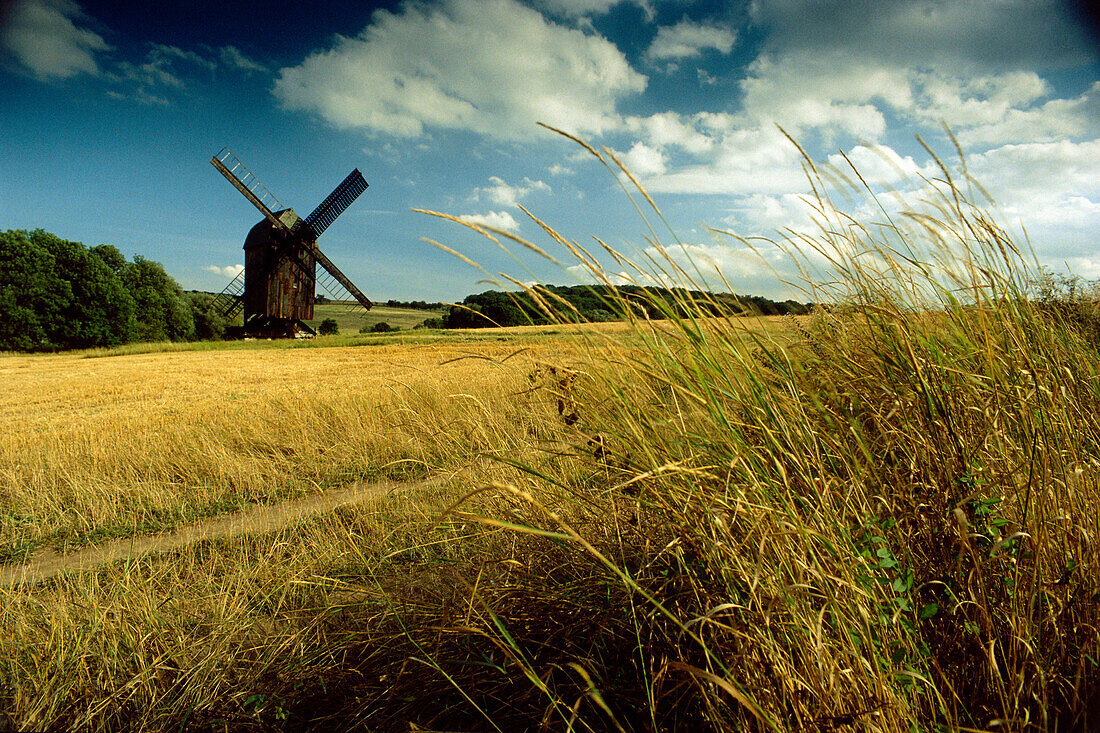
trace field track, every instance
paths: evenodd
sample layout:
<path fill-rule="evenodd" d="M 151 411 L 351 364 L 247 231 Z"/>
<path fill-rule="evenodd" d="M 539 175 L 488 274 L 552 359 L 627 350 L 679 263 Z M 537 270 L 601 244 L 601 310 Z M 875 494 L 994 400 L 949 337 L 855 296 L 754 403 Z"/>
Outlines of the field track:
<path fill-rule="evenodd" d="M 66 554 L 47 549 L 38 552 L 27 562 L 21 565 L 0 565 L 0 587 L 8 588 L 21 583 L 36 583 L 63 573 L 87 570 L 105 564 L 150 553 L 171 551 L 204 540 L 273 532 L 314 516 L 333 511 L 339 507 L 374 500 L 404 489 L 426 487 L 437 483 L 439 478 L 411 483 L 385 481 L 355 484 L 339 489 L 270 505 L 258 505 L 237 514 L 216 517 L 180 527 L 162 534 L 122 538 Z"/>

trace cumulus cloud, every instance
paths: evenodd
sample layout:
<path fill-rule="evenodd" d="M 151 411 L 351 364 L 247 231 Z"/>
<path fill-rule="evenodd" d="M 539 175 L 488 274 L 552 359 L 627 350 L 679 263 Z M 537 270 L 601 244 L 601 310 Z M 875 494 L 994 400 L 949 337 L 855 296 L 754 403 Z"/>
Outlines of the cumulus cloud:
<path fill-rule="evenodd" d="M 1067 64 L 1088 56 L 1061 10 L 1048 3 L 1007 2 L 994 14 L 960 1 L 926 5 L 886 0 L 871 13 L 864 4 L 846 0 L 759 0 L 751 5 L 751 18 L 766 34 L 760 55 L 742 72 L 740 106 L 728 112 L 687 115 L 670 112 L 626 119 L 627 128 L 646 145 L 637 150 L 663 165 L 651 165 L 643 182 L 651 192 L 729 194 L 734 200 L 730 221 L 749 231 L 806 223 L 789 195 L 806 189 L 799 152 L 774 129 L 779 123 L 812 151 L 840 147 L 875 186 L 920 186 L 920 177 L 937 175 L 933 161 L 901 154 L 881 144 L 900 123 L 919 133 L 936 135 L 946 120 L 967 152 L 978 180 L 999 191 L 998 200 L 1011 216 L 1020 213 L 1025 221 L 1095 222 L 1092 202 L 1099 200 L 1088 180 L 1100 180 L 1100 163 L 1093 162 L 1087 143 L 1100 135 L 1100 82 L 1074 97 L 1057 96 L 1054 85 L 1042 75 L 1043 64 Z M 843 171 L 848 164 L 837 155 L 829 160 Z M 1060 143 L 1071 148 L 1033 146 Z"/>
<path fill-rule="evenodd" d="M 647 179 L 664 173 L 667 168 L 667 157 L 664 153 L 641 142 L 636 142 L 627 153 L 616 154 L 618 158 L 629 171 L 637 177 Z"/>
<path fill-rule="evenodd" d="M 648 246 L 637 252 L 624 253 L 637 265 L 636 269 L 606 270 L 603 274 L 613 285 L 629 285 L 702 288 L 716 292 L 729 291 L 784 299 L 794 297 L 795 292 L 778 281 L 775 275 L 780 271 L 787 279 L 798 280 L 792 262 L 776 247 L 768 245 L 749 247 L 730 237 L 723 236 L 711 242 L 670 244 L 662 247 Z M 578 264 L 565 268 L 578 282 L 595 284 L 601 282 L 585 265 Z"/>
<path fill-rule="evenodd" d="M 234 278 L 242 272 L 244 271 L 244 266 L 239 264 L 237 265 L 224 266 L 211 265 L 207 265 L 203 267 L 204 270 L 229 278 Z"/>
<path fill-rule="evenodd" d="M 535 180 L 525 177 L 522 184 L 517 186 L 510 185 L 497 176 L 493 176 L 489 178 L 491 186 L 477 189 L 476 194 L 479 198 L 483 196 L 494 204 L 506 206 L 514 206 L 522 199 L 534 191 L 550 192 L 552 187 L 540 180 Z"/>
<path fill-rule="evenodd" d="M 645 90 L 647 78 L 634 70 L 621 52 L 603 37 L 550 22 L 538 12 L 513 0 L 446 0 L 435 7 L 406 2 L 395 12 L 376 10 L 369 26 L 355 37 L 339 37 L 331 49 L 310 54 L 300 65 L 281 69 L 273 91 L 284 108 L 314 112 L 339 128 L 358 128 L 409 137 L 421 136 L 429 128 L 464 130 L 494 137 L 519 139 L 531 135 L 539 121 L 579 134 L 600 134 L 622 126 L 616 102 Z"/>
<path fill-rule="evenodd" d="M 675 25 L 660 27 L 647 52 L 647 57 L 653 61 L 674 60 L 698 57 L 704 50 L 713 49 L 727 55 L 731 51 L 738 35 L 733 30 L 714 25 L 697 23 L 685 18 Z"/>
<path fill-rule="evenodd" d="M 1048 84 L 1037 77 L 1033 81 L 1035 92 L 1033 96 L 1009 97 L 998 88 L 1007 78 L 1035 76 L 1030 74 L 1014 73 L 978 80 L 995 86 L 993 90 L 972 91 L 975 81 L 937 80 L 933 98 L 913 110 L 913 116 L 926 124 L 936 121 L 944 121 L 957 131 L 960 142 L 967 147 L 988 147 L 1023 141 L 1044 142 L 1067 138 L 1078 138 L 1100 134 L 1100 82 L 1095 83 L 1081 95 L 1071 98 L 1047 98 Z"/>
<path fill-rule="evenodd" d="M 1095 249 L 1095 233 L 1100 230 L 1100 139 L 1079 143 L 1064 140 L 1056 142 L 1012 144 L 968 156 L 968 169 L 988 190 L 1007 221 L 1012 225 L 1023 224 L 1042 261 L 1060 267 L 1063 262 L 1089 254 Z"/>
<path fill-rule="evenodd" d="M 753 22 L 766 33 L 770 50 L 785 52 L 801 49 L 810 55 L 842 45 L 880 63 L 909 67 L 968 67 L 968 71 L 1026 66 L 1053 67 L 1092 60 L 1096 57 L 1090 41 L 1072 17 L 1067 3 L 1056 0 L 1004 0 L 992 8 L 988 4 L 957 0 L 918 3 L 911 0 L 827 0 L 757 0 L 749 6 Z"/>
<path fill-rule="evenodd" d="M 1088 279 L 1100 279 L 1100 257 L 1090 256 L 1070 257 L 1066 262 L 1072 272 Z"/>
<path fill-rule="evenodd" d="M 507 231 L 514 232 L 519 229 L 519 224 L 509 212 L 505 211 L 493 211 L 483 214 L 469 214 L 458 217 L 468 223 L 492 227 Z"/>
<path fill-rule="evenodd" d="M 1063 4 L 1052 0 L 1002 2 L 993 13 L 985 5 L 954 0 L 934 3 L 914 3 L 907 0 L 882 0 L 871 6 L 859 0 L 759 0 L 750 6 L 751 19 L 766 35 L 762 51 L 741 81 L 744 114 L 761 122 L 775 120 L 797 134 L 812 130 L 828 141 L 844 134 L 858 139 L 881 140 L 886 133 L 888 113 L 922 125 L 950 124 L 964 144 L 995 145 L 1027 139 L 1055 139 L 1067 135 L 1095 134 L 1099 127 L 1095 90 L 1075 99 L 1052 99 L 1053 87 L 1040 75 L 1047 70 L 1095 60 L 1097 56 Z"/>
<path fill-rule="evenodd" d="M 763 54 L 748 67 L 746 77 L 741 81 L 744 115 L 759 124 L 780 123 L 796 135 L 808 130 L 831 135 L 843 132 L 859 138 L 878 140 L 886 132 L 886 119 L 876 103 L 897 107 L 908 107 L 913 104 L 910 80 L 905 69 L 879 66 L 841 53 L 831 57 L 800 52 L 781 55 Z"/>
<path fill-rule="evenodd" d="M 627 129 L 634 134 L 642 136 L 647 143 L 660 147 L 677 147 L 695 155 L 702 155 L 713 149 L 716 141 L 702 129 L 705 115 L 686 116 L 675 112 L 664 112 L 645 117 L 627 117 L 626 122 Z"/>
<path fill-rule="evenodd" d="M 111 48 L 100 35 L 77 24 L 85 23 L 85 17 L 76 3 L 71 0 L 17 0 L 11 9 L 6 25 L 0 29 L 0 45 L 39 78 L 68 78 L 83 73 L 94 75 L 99 73 L 96 55 Z"/>
<path fill-rule="evenodd" d="M 930 161 L 919 165 L 912 156 L 903 156 L 889 146 L 881 145 L 858 145 L 846 151 L 844 155 L 837 154 L 829 155 L 826 162 L 846 176 L 852 176 L 854 168 L 865 182 L 873 187 L 895 186 L 909 183 L 918 184 L 925 178 L 930 178 L 940 173 L 934 162 Z"/>
<path fill-rule="evenodd" d="M 672 165 L 667 162 L 663 171 L 654 165 L 650 173 L 638 175 L 651 193 L 709 194 L 744 195 L 756 193 L 783 193 L 805 189 L 805 179 L 798 150 L 773 126 L 759 126 L 745 123 L 743 119 L 727 115 L 698 115 L 680 119 L 689 124 L 700 134 L 705 134 L 711 141 L 707 150 L 694 158 Z M 657 159 L 653 153 L 639 149 L 638 153 L 647 155 L 652 161 Z M 656 152 L 663 153 L 660 146 L 652 145 Z"/>
<path fill-rule="evenodd" d="M 538 0 L 538 5 L 551 13 L 562 16 L 574 18 L 603 15 L 609 12 L 612 8 L 625 2 L 631 2 L 641 8 L 649 20 L 653 19 L 654 11 L 649 0 Z"/>

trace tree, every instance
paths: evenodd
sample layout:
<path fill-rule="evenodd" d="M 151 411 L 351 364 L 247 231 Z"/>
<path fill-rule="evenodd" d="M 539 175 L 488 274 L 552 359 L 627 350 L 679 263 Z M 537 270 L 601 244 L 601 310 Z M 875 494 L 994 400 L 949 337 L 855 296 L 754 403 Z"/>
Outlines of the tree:
<path fill-rule="evenodd" d="M 95 255 L 116 274 L 120 274 L 123 269 L 127 264 L 124 256 L 114 245 L 100 244 L 89 249 L 90 252 Z"/>
<path fill-rule="evenodd" d="M 195 291 L 190 291 L 183 294 L 190 308 L 194 327 L 192 338 L 197 341 L 204 340 L 217 340 L 222 339 L 227 328 L 233 324 L 232 319 L 225 318 L 212 307 L 216 297 L 210 293 Z"/>
<path fill-rule="evenodd" d="M 369 326 L 364 326 L 360 329 L 360 333 L 386 333 L 400 330 L 400 329 L 392 326 L 386 322 L 382 321 Z"/>
<path fill-rule="evenodd" d="M 121 278 L 135 303 L 136 337 L 142 341 L 181 341 L 190 339 L 194 331 L 194 323 L 190 305 L 185 301 L 181 287 L 166 272 L 160 263 L 145 259 L 139 255 L 122 269 Z"/>
<path fill-rule="evenodd" d="M 34 241 L 27 231 L 9 230 L 0 234 L 0 349 L 19 350 L 33 350 L 61 346 L 55 340 L 62 312 L 71 300 L 72 292 L 68 282 L 59 277 L 53 255 L 44 247 Z"/>
<path fill-rule="evenodd" d="M 337 335 L 339 330 L 338 325 L 335 319 L 329 318 L 325 318 L 321 323 L 317 332 L 321 335 Z"/>
<path fill-rule="evenodd" d="M 67 348 L 87 348 L 99 346 L 112 346 L 131 341 L 134 331 L 134 302 L 117 275 L 102 259 L 79 243 L 60 239 L 54 235 L 39 230 L 31 234 L 31 240 L 51 252 L 58 275 L 68 281 L 71 297 L 56 319 L 53 340 L 57 345 Z"/>

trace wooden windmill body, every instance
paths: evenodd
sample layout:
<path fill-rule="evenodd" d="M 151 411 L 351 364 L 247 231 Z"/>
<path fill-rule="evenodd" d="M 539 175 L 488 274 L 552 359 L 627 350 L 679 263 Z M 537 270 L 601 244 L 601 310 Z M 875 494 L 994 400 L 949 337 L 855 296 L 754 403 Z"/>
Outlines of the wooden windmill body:
<path fill-rule="evenodd" d="M 244 246 L 245 268 L 218 296 L 214 305 L 227 317 L 243 312 L 244 334 L 249 336 L 292 337 L 313 331 L 305 322 L 313 319 L 316 285 L 320 282 L 334 300 L 369 310 L 373 304 L 319 249 L 317 241 L 319 236 L 368 186 L 356 169 L 304 220 L 291 209 L 284 207 L 228 149 L 224 149 L 210 161 L 265 217 L 249 230 Z M 323 269 L 323 278 L 317 278 L 317 265 Z"/>

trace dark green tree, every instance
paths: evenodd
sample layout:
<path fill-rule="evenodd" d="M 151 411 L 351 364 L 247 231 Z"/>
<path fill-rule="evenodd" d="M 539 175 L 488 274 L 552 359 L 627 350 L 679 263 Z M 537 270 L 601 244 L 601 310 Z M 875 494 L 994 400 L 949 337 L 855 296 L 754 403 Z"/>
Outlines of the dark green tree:
<path fill-rule="evenodd" d="M 141 341 L 182 341 L 190 339 L 194 331 L 194 323 L 190 305 L 185 299 L 181 288 L 166 272 L 160 263 L 143 258 L 139 255 L 122 269 L 121 279 L 135 302 L 136 338 Z"/>
<path fill-rule="evenodd" d="M 338 324 L 336 320 L 331 318 L 326 318 L 321 323 L 318 329 L 318 333 L 321 335 L 335 335 L 339 333 Z"/>
<path fill-rule="evenodd" d="M 54 235 L 39 230 L 31 234 L 32 241 L 52 253 L 57 275 L 68 280 L 71 296 L 55 322 L 53 341 L 64 348 L 85 348 L 116 345 L 130 341 L 134 333 L 134 301 L 115 272 L 98 256 L 79 243 L 60 239 Z"/>
<path fill-rule="evenodd" d="M 101 244 L 90 248 L 90 252 L 98 257 L 116 274 L 120 274 L 127 263 L 123 254 L 113 245 Z"/>
<path fill-rule="evenodd" d="M 192 338 L 197 341 L 222 339 L 227 328 L 233 324 L 233 320 L 225 318 L 212 307 L 216 297 L 210 293 L 190 291 L 183 294 L 190 307 L 194 328 Z"/>
<path fill-rule="evenodd" d="M 62 313 L 71 301 L 72 292 L 68 282 L 59 277 L 53 255 L 49 250 L 33 240 L 29 232 L 18 230 L 0 232 L 0 349 L 13 350 L 35 350 L 62 346 L 56 340 Z"/>

